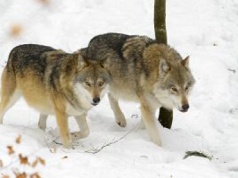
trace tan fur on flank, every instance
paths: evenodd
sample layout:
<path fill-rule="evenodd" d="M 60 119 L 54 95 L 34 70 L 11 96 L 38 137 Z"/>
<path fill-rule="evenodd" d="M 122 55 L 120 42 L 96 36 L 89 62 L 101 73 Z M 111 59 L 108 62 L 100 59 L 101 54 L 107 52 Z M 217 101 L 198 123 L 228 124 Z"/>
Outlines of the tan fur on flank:
<path fill-rule="evenodd" d="M 92 62 L 87 62 L 79 53 L 73 54 L 69 54 L 60 50 L 56 50 L 50 47 L 38 45 L 28 44 L 15 47 L 11 52 L 7 64 L 2 73 L 2 78 L 0 112 L 0 123 L 3 123 L 3 117 L 6 111 L 22 96 L 30 106 L 40 112 L 39 126 L 41 129 L 45 129 L 47 116 L 51 114 L 55 115 L 64 147 L 70 148 L 72 144 L 71 135 L 76 139 L 86 137 L 89 133 L 89 129 L 86 120 L 87 111 L 99 103 L 101 98 L 103 97 L 107 90 L 110 79 L 108 72 L 100 64 Z M 80 131 L 70 134 L 68 126 L 68 117 L 73 115 L 79 125 Z"/>

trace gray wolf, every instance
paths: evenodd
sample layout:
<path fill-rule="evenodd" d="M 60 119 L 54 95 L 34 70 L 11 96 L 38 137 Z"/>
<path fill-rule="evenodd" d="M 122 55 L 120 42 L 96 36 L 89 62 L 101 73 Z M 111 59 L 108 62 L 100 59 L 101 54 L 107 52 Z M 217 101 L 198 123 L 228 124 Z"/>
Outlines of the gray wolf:
<path fill-rule="evenodd" d="M 6 111 L 22 96 L 30 106 L 40 112 L 39 127 L 45 130 L 46 124 L 46 119 L 49 114 L 55 114 L 60 134 L 64 147 L 70 148 L 72 143 L 71 136 L 79 138 L 86 137 L 89 133 L 86 117 L 87 111 L 99 103 L 101 99 L 107 91 L 108 85 L 110 81 L 110 77 L 107 71 L 100 64 L 92 62 L 87 62 L 80 53 L 75 54 L 71 54 L 50 47 L 32 44 L 26 44 L 15 47 L 10 53 L 7 64 L 2 73 L 0 113 L 0 123 L 3 124 L 3 117 Z M 74 116 L 80 128 L 80 132 L 71 133 L 70 135 L 68 125 L 68 116 Z"/>
<path fill-rule="evenodd" d="M 133 36 L 115 33 L 107 33 L 95 37 L 89 42 L 88 47 L 80 50 L 82 54 L 86 58 L 103 63 L 104 67 L 109 71 L 112 80 L 109 89 L 109 99 L 111 107 L 115 115 L 116 121 L 120 126 L 125 127 L 126 123 L 125 117 L 120 108 L 118 103 L 118 99 L 139 102 L 143 122 L 153 142 L 161 146 L 161 141 L 158 129 L 156 126 L 155 111 L 162 106 L 170 110 L 171 110 L 175 107 L 182 112 L 188 111 L 189 107 L 188 96 L 195 83 L 195 80 L 189 68 L 189 56 L 183 59 L 179 53 L 174 49 L 167 45 L 160 44 L 146 36 Z"/>

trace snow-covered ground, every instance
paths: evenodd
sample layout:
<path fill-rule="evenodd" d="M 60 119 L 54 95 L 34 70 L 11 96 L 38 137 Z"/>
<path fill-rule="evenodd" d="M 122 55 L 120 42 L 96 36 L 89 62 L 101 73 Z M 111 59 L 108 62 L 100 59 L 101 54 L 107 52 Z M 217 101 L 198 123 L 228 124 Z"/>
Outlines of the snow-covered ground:
<path fill-rule="evenodd" d="M 0 177 L 15 177 L 15 174 L 26 172 L 27 176 L 36 173 L 44 178 L 52 177 L 83 178 L 110 178 L 118 177 L 129 178 L 133 177 L 143 178 L 238 178 L 238 172 L 238 36 L 238 1 L 234 0 L 179 0 L 167 0 L 167 20 L 168 42 L 184 56 L 191 55 L 190 66 L 197 81 L 190 100 L 191 107 L 188 113 L 181 113 L 175 110 L 172 130 L 161 128 L 163 146 L 159 147 L 151 142 L 145 130 L 137 129 L 140 122 L 140 112 L 137 104 L 121 102 L 121 106 L 127 118 L 128 124 L 127 128 L 120 128 L 115 122 L 106 96 L 99 106 L 90 111 L 88 118 L 91 133 L 89 137 L 74 143 L 75 149 L 66 150 L 52 141 L 58 136 L 54 117 L 49 118 L 47 132 L 42 131 L 37 127 L 38 113 L 28 107 L 24 101 L 20 100 L 4 117 L 4 125 L 0 125 Z M 18 44 L 29 43 L 37 43 L 63 49 L 70 52 L 85 46 L 93 36 L 108 32 L 116 32 L 145 35 L 154 38 L 153 25 L 153 0 L 24 0 L 0 0 L 0 54 L 1 72 L 11 49 Z M 186 151 L 201 151 L 212 157 L 211 160 L 193 156 L 183 160 Z M 24 165 L 24 158 L 19 163 L 19 154 L 28 158 L 28 162 L 34 165 Z M 76 130 L 75 121 L 70 119 L 70 130 Z M 88 152 L 103 148 L 96 154 Z M 15 143 L 20 134 L 19 143 Z"/>

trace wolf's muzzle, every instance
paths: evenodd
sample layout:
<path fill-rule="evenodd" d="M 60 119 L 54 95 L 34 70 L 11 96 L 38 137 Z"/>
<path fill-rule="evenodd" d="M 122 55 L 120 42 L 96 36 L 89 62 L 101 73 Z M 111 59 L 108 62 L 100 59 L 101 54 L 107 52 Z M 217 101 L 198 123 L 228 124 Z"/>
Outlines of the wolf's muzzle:
<path fill-rule="evenodd" d="M 100 98 L 99 97 L 95 97 L 94 99 L 93 97 L 93 102 L 91 104 L 95 106 L 100 102 Z"/>
<path fill-rule="evenodd" d="M 182 105 L 182 109 L 179 111 L 183 112 L 187 112 L 189 108 L 189 104 L 184 104 L 186 105 Z"/>

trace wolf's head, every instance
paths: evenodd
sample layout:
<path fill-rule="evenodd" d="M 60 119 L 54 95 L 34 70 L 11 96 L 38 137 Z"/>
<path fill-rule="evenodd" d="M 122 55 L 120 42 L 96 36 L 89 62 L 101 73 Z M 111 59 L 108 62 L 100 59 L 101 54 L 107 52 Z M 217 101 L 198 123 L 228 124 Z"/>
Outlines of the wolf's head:
<path fill-rule="evenodd" d="M 195 85 L 195 80 L 189 68 L 189 56 L 184 59 L 178 60 L 174 60 L 170 61 L 162 59 L 160 60 L 159 69 L 159 83 L 160 93 L 161 94 L 157 95 L 159 100 L 163 106 L 168 108 L 171 109 L 174 107 L 178 109 L 179 111 L 183 112 L 187 112 L 189 108 L 188 96 L 193 87 L 194 83 Z"/>
<path fill-rule="evenodd" d="M 101 64 L 91 60 L 86 60 L 83 56 L 79 54 L 78 59 L 78 71 L 77 76 L 75 82 L 75 87 L 79 94 L 81 93 L 81 97 L 84 97 L 90 104 L 95 106 L 97 105 L 108 90 L 108 88 L 110 81 L 110 76 L 107 70 Z"/>

